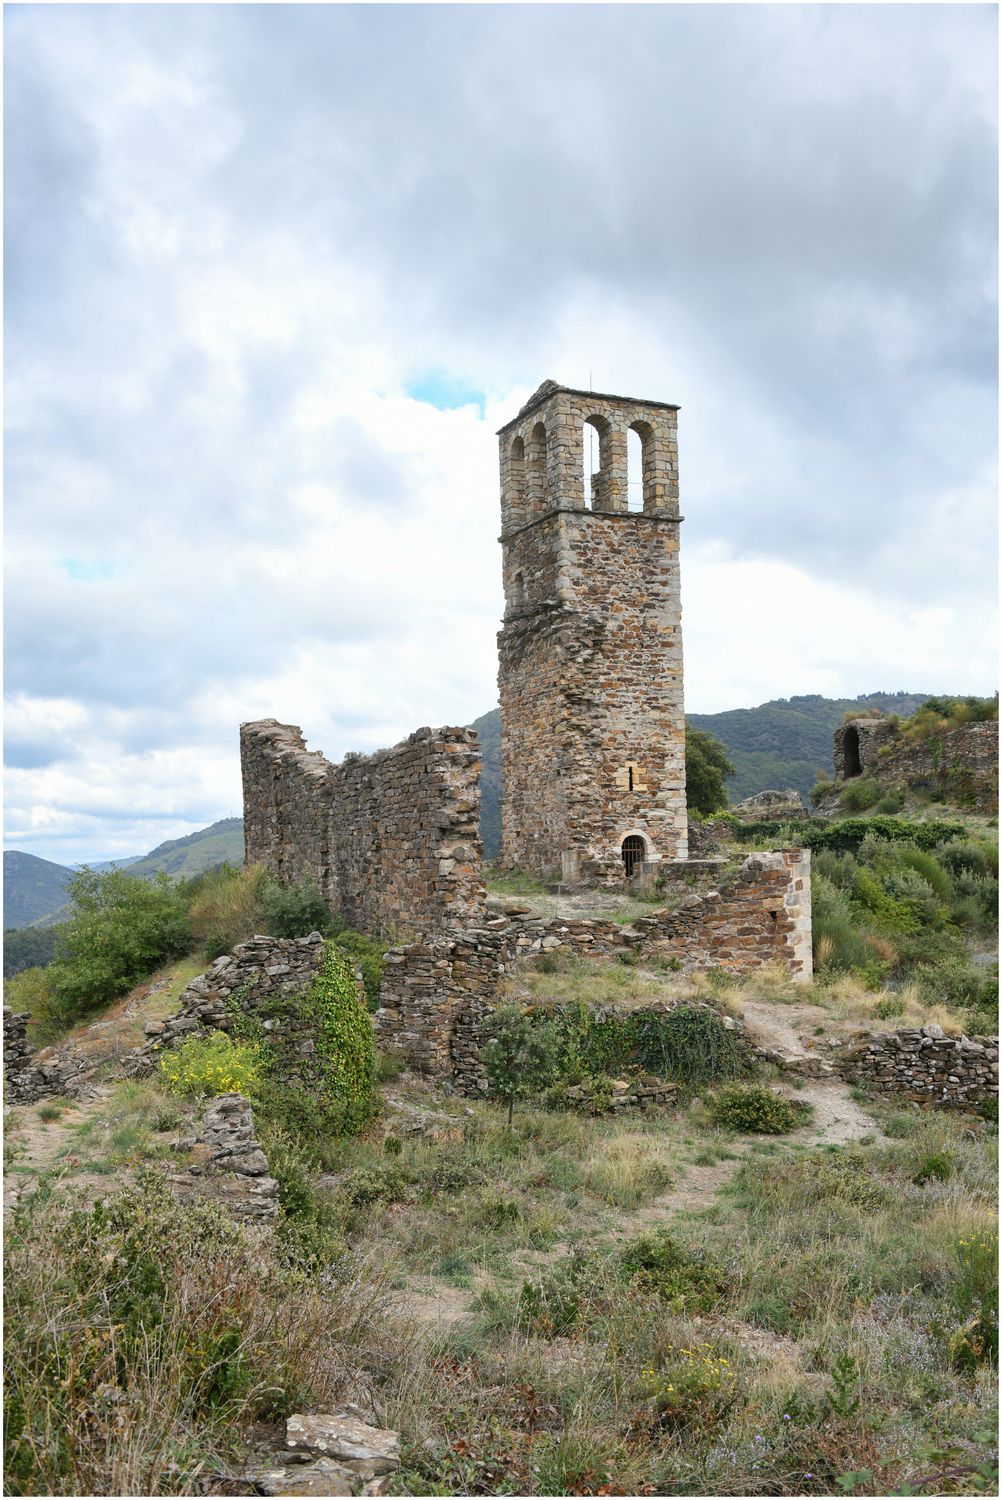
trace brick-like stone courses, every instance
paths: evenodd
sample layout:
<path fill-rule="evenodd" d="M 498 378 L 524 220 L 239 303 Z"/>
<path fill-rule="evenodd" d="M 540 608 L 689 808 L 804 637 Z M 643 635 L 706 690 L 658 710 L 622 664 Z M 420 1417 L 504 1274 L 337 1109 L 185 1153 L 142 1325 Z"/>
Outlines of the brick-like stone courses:
<path fill-rule="evenodd" d="M 505 863 L 551 877 L 619 882 L 625 877 L 621 843 L 631 832 L 644 838 L 649 859 L 686 857 L 686 837 L 676 407 L 571 391 L 546 383 L 522 412 L 500 432 L 505 620 L 499 639 L 502 769 L 502 857 Z M 644 446 L 643 514 L 627 510 L 626 441 L 630 427 L 641 432 Z M 600 428 L 601 473 L 593 485 L 593 508 L 585 508 L 582 472 L 583 425 L 591 417 Z"/>
<path fill-rule="evenodd" d="M 854 728 L 859 735 L 859 759 L 863 775 L 874 775 L 885 788 L 937 788 L 951 801 L 969 801 L 980 813 L 998 813 L 998 722 L 994 721 L 961 725 L 943 734 L 933 734 L 915 744 L 899 738 L 893 726 L 882 720 L 855 720 L 834 732 L 834 759 L 837 782 L 845 781 L 847 731 Z"/>
<path fill-rule="evenodd" d="M 481 928 L 443 935 L 393 949 L 384 956 L 379 1008 L 374 1019 L 379 1044 L 401 1051 L 411 1067 L 428 1074 L 443 1076 L 451 1072 L 451 1050 L 455 1017 L 471 1003 L 495 1000 L 502 979 L 510 969 L 513 953 L 507 918 L 490 920 Z"/>
<path fill-rule="evenodd" d="M 858 1081 L 888 1092 L 904 1095 L 916 1103 L 935 1103 L 943 1106 L 962 1107 L 998 1098 L 999 1037 L 947 1037 L 937 1024 L 918 1029 L 871 1035 L 836 1060 L 837 1069 L 850 1081 Z"/>
<path fill-rule="evenodd" d="M 480 751 L 475 733 L 465 728 L 420 729 L 396 747 L 370 756 L 348 755 L 340 765 L 331 764 L 318 752 L 308 752 L 299 728 L 268 720 L 241 725 L 246 861 L 263 863 L 285 885 L 307 876 L 317 884 L 330 908 L 350 924 L 368 932 L 427 931 L 468 924 L 482 915 L 485 899 L 479 824 Z"/>
<path fill-rule="evenodd" d="M 676 912 L 655 912 L 625 928 L 605 919 L 535 919 L 527 916 L 497 917 L 478 929 L 392 949 L 384 958 L 384 973 L 375 1025 L 381 1043 L 401 1049 L 411 1066 L 430 1074 L 447 1075 L 462 1055 L 462 1040 L 496 1002 L 500 984 L 516 960 L 566 947 L 582 955 L 609 957 L 629 949 L 678 957 L 687 972 L 719 968 L 736 975 L 751 973 L 770 962 L 781 961 L 795 979 L 806 982 L 811 978 L 810 852 L 798 850 L 748 856 L 735 876 L 705 896 L 693 896 Z"/>
<path fill-rule="evenodd" d="M 836 780 L 845 780 L 848 767 L 850 777 L 855 774 L 866 774 L 875 770 L 880 749 L 895 733 L 893 722 L 883 717 L 861 717 L 846 722 L 835 730 L 833 738 L 833 761 Z M 855 771 L 852 763 L 858 758 L 861 772 Z"/>
<path fill-rule="evenodd" d="M 159 1052 L 191 1035 L 215 1029 L 232 1031 L 235 1009 L 251 1015 L 273 996 L 300 996 L 308 990 L 323 961 L 325 940 L 318 932 L 300 939 L 278 939 L 268 936 L 256 936 L 215 961 L 208 972 L 191 981 L 179 998 L 179 1013 L 165 1021 L 146 1023 L 147 1042 L 128 1057 L 123 1069 L 132 1076 L 153 1070 Z M 315 1050 L 312 1028 L 290 1016 L 281 1025 L 273 1019 L 268 1027 L 269 1038 L 281 1056 L 283 1077 L 288 1081 L 295 1079 L 297 1052 L 307 1057 Z M 358 987 L 360 1002 L 364 1005 L 364 989 L 359 978 Z"/>

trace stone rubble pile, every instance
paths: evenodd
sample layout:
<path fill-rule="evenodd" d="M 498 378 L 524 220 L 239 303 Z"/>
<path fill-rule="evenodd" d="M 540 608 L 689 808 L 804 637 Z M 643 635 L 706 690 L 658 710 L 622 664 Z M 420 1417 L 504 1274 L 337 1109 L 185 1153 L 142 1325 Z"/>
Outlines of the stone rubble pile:
<path fill-rule="evenodd" d="M 258 1493 L 271 1496 L 380 1496 L 386 1494 L 391 1476 L 400 1468 L 400 1432 L 372 1426 L 352 1407 L 331 1414 L 293 1415 L 286 1422 L 286 1453 L 275 1454 L 268 1466 L 248 1476 Z"/>
<path fill-rule="evenodd" d="M 81 1054 L 71 1047 L 60 1049 L 50 1047 L 34 1052 L 25 1034 L 30 1017 L 27 1013 L 17 1014 L 4 1005 L 3 1044 L 5 1091 L 8 1102 L 15 1104 L 29 1104 L 53 1096 L 83 1097 L 87 1094 L 91 1079 L 105 1058 L 101 1056 Z"/>
<path fill-rule="evenodd" d="M 231 1093 L 218 1096 L 209 1103 L 205 1111 L 201 1137 L 178 1140 L 174 1145 L 176 1152 L 189 1152 L 190 1158 L 183 1172 L 171 1174 L 169 1179 L 177 1195 L 182 1198 L 199 1197 L 221 1202 L 237 1218 L 256 1221 L 272 1219 L 278 1214 L 278 1182 L 269 1175 L 268 1161 L 255 1135 L 251 1103 L 244 1096 Z"/>

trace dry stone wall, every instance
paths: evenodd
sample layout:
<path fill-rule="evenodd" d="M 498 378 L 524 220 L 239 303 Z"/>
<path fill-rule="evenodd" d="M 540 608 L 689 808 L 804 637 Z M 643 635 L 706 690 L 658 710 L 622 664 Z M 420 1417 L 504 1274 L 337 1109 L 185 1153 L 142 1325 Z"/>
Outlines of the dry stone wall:
<path fill-rule="evenodd" d="M 641 839 L 644 859 L 683 858 L 687 848 L 680 595 L 676 407 L 566 390 L 547 382 L 501 434 L 503 572 L 506 606 L 499 647 L 502 766 L 502 857 L 504 862 L 553 879 L 622 882 L 624 839 Z M 630 429 L 640 433 L 644 449 L 643 512 L 628 510 L 625 446 Z M 582 441 L 586 421 L 598 428 L 602 464 L 586 507 L 582 479 Z"/>
<path fill-rule="evenodd" d="M 983 813 L 998 813 L 998 721 L 964 724 L 942 734 L 932 734 L 917 743 L 903 739 L 890 721 L 878 719 L 852 720 L 834 733 L 834 759 L 838 788 L 855 774 L 872 775 L 887 789 L 936 788 L 950 802 L 966 804 Z M 838 799 L 834 795 L 825 800 L 824 810 L 838 810 Z"/>
<path fill-rule="evenodd" d="M 420 729 L 396 747 L 370 756 L 348 755 L 339 766 L 306 749 L 300 729 L 266 720 L 241 725 L 245 842 L 247 863 L 262 863 L 286 886 L 308 877 L 318 886 L 331 910 L 353 926 L 368 932 L 426 931 L 471 924 L 482 914 L 485 900 L 479 827 L 480 750 L 475 732 L 464 728 Z"/>
<path fill-rule="evenodd" d="M 214 1030 L 232 1031 L 239 1013 L 254 1015 L 259 1009 L 274 1013 L 276 1000 L 302 995 L 308 991 L 322 964 L 326 940 L 317 932 L 299 939 L 278 939 L 268 936 L 256 936 L 215 961 L 210 970 L 191 981 L 179 998 L 179 1013 L 166 1020 L 146 1023 L 147 1042 L 129 1056 L 124 1066 L 127 1074 L 136 1075 L 152 1070 L 160 1052 L 189 1036 Z M 316 1048 L 311 1026 L 296 1016 L 293 1006 L 279 1020 L 270 1013 L 265 1023 L 270 1043 L 281 1058 L 284 1081 L 293 1081 L 297 1073 L 297 1056 L 307 1060 Z M 366 1003 L 360 977 L 357 982 L 360 1004 Z"/>
<path fill-rule="evenodd" d="M 169 1180 L 176 1195 L 181 1199 L 203 1198 L 222 1203 L 235 1217 L 253 1221 L 273 1219 L 278 1214 L 278 1182 L 270 1176 L 268 1162 L 255 1133 L 251 1102 L 239 1094 L 230 1093 L 215 1097 L 205 1109 L 201 1137 L 175 1142 L 174 1150 L 187 1152 L 189 1158 L 183 1171 L 170 1174 Z"/>
<path fill-rule="evenodd" d="M 396 948 L 386 954 L 376 1030 L 382 1044 L 399 1049 L 413 1068 L 446 1077 L 459 1065 L 463 1070 L 463 1046 L 484 1013 L 496 1004 L 501 983 L 518 959 L 567 948 L 583 956 L 611 957 L 630 950 L 676 958 L 685 972 L 718 968 L 736 975 L 748 974 L 773 961 L 783 964 L 794 979 L 806 982 L 812 977 L 809 851 L 794 850 L 750 855 L 721 889 L 688 898 L 677 911 L 655 912 L 625 927 L 604 919 L 535 918 L 526 914 L 496 917 L 474 930 Z"/>
<path fill-rule="evenodd" d="M 838 1058 L 837 1066 L 847 1079 L 865 1083 L 884 1091 L 903 1095 L 913 1102 L 956 1107 L 972 1106 L 998 1098 L 999 1037 L 948 1037 L 936 1023 L 923 1028 L 871 1035 Z"/>

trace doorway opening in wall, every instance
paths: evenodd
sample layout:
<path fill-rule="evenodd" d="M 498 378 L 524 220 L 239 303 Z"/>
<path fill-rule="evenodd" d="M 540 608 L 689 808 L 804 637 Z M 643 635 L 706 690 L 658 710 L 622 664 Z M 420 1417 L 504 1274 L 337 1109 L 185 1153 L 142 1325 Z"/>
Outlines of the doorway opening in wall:
<path fill-rule="evenodd" d="M 844 779 L 849 779 L 860 775 L 862 771 L 860 752 L 859 734 L 855 727 L 850 726 L 844 731 L 843 743 Z"/>
<path fill-rule="evenodd" d="M 629 835 L 624 840 L 622 846 L 622 856 L 627 878 L 631 877 L 635 871 L 646 859 L 646 845 L 644 839 L 638 835 Z"/>

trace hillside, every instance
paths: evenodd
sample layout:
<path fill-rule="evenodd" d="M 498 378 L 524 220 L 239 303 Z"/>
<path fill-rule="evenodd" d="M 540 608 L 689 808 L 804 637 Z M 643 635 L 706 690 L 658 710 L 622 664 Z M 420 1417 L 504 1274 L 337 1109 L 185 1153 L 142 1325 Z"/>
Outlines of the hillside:
<path fill-rule="evenodd" d="M 243 828 L 242 818 L 235 817 L 220 820 L 203 829 L 179 839 L 165 841 L 145 856 L 128 864 L 129 874 L 149 876 L 161 871 L 179 878 L 191 877 L 222 863 L 242 865 L 244 857 Z"/>
<path fill-rule="evenodd" d="M 74 873 L 69 868 L 21 851 L 6 850 L 3 861 L 4 901 L 4 929 L 25 927 L 44 918 L 64 904 L 66 888 Z"/>
<path fill-rule="evenodd" d="M 687 719 L 694 727 L 714 733 L 727 747 L 737 772 L 726 782 L 732 804 L 763 789 L 796 787 L 807 802 L 819 771 L 829 778 L 833 775 L 832 737 L 847 712 L 878 709 L 904 717 L 912 714 L 930 694 L 876 692 L 853 698 L 832 700 L 819 695 L 805 695 L 771 701 L 753 708 L 732 710 L 714 714 L 690 714 Z"/>

